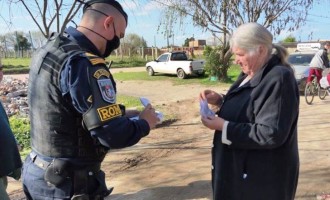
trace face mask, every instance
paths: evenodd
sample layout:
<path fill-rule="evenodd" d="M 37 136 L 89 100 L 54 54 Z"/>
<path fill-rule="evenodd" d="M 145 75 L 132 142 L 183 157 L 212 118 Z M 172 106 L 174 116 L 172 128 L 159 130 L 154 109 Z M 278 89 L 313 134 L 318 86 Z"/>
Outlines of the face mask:
<path fill-rule="evenodd" d="M 96 32 L 86 27 L 82 26 L 79 26 L 85 28 L 93 32 L 103 38 L 107 41 L 106 46 L 106 48 L 103 54 L 104 59 L 105 58 L 109 56 L 112 52 L 114 50 L 118 48 L 120 44 L 120 40 L 116 33 L 115 25 L 113 23 L 114 35 L 113 39 L 109 40 L 108 40 L 103 36 Z M 96 10 L 91 8 L 86 10 L 91 10 L 97 12 L 106 16 L 108 16 L 108 15 L 98 10 Z"/>
<path fill-rule="evenodd" d="M 115 37 L 114 35 L 113 39 L 109 40 L 107 40 L 106 48 L 104 53 L 103 56 L 105 58 L 109 56 L 113 50 L 117 49 L 120 45 L 120 40 L 118 36 L 116 34 L 115 27 L 114 29 Z"/>

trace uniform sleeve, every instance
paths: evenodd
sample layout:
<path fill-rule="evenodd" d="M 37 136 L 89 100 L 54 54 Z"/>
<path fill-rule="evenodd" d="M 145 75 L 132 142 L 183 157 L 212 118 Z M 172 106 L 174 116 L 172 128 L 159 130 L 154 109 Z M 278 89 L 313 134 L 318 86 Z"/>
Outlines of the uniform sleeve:
<path fill-rule="evenodd" d="M 91 92 L 88 81 L 87 71 L 87 67 L 91 65 L 87 58 L 81 57 L 76 57 L 69 59 L 67 63 L 62 70 L 60 80 L 62 94 L 67 100 L 71 102 L 73 106 L 78 112 L 82 114 L 87 111 L 90 105 L 87 100 L 91 94 Z"/>
<path fill-rule="evenodd" d="M 111 148 L 122 148 L 134 145 L 134 144 L 138 143 L 141 138 L 149 134 L 150 129 L 148 123 L 144 120 L 131 120 L 126 117 L 119 117 L 118 119 L 112 120 L 107 125 L 92 130 L 91 133 L 94 136 L 98 138 L 102 145 Z"/>
<path fill-rule="evenodd" d="M 84 113 L 90 108 L 91 104 L 88 100 L 91 94 L 90 86 L 88 80 L 88 76 L 87 67 L 92 67 L 89 61 L 86 57 L 77 57 L 69 60 L 62 70 L 60 80 L 60 86 L 62 91 L 62 95 L 67 99 L 80 114 Z M 90 132 L 92 136 L 98 138 L 102 145 L 112 148 L 122 148 L 134 145 L 143 137 L 149 134 L 150 129 L 148 123 L 144 120 L 137 120 L 133 121 L 128 118 L 123 116 L 114 118 L 105 125 L 92 130 Z"/>
<path fill-rule="evenodd" d="M 230 121 L 227 127 L 227 138 L 233 143 L 229 146 L 232 148 L 253 149 L 269 149 L 276 148 L 284 144 L 290 136 L 295 130 L 295 125 L 298 119 L 299 101 L 299 97 L 293 76 L 287 71 L 280 71 L 283 72 L 276 75 L 272 74 L 272 77 L 268 76 L 269 80 L 261 87 L 263 91 L 254 101 L 252 110 L 254 117 L 253 123 L 242 123 Z"/>

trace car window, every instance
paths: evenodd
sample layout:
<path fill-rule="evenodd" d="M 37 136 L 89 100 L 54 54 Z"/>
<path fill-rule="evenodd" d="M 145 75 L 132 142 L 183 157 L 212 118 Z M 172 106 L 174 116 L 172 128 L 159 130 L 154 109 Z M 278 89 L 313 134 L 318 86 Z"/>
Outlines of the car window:
<path fill-rule="evenodd" d="M 171 60 L 182 60 L 180 61 L 184 60 L 188 60 L 188 59 L 185 53 L 173 53 L 171 56 Z"/>
<path fill-rule="evenodd" d="M 292 55 L 289 55 L 288 60 L 289 63 L 295 65 L 309 65 L 314 55 L 312 54 L 296 54 Z"/>
<path fill-rule="evenodd" d="M 166 62 L 168 60 L 168 56 L 170 55 L 166 54 L 165 55 L 161 55 L 158 59 L 159 62 Z"/>

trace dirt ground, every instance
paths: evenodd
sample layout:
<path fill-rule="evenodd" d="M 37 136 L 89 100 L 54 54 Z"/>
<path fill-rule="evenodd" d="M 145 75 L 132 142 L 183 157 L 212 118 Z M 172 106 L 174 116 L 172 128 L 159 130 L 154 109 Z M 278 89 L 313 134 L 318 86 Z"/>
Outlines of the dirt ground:
<path fill-rule="evenodd" d="M 106 199 L 113 200 L 206 200 L 211 199 L 210 171 L 211 165 L 210 148 L 212 143 L 213 131 L 206 128 L 201 124 L 199 114 L 199 104 L 197 99 L 198 93 L 207 87 L 196 85 L 183 85 L 173 86 L 171 82 L 157 81 L 126 81 L 117 83 L 119 94 L 147 97 L 156 108 L 172 118 L 172 120 L 166 120 L 144 138 L 135 146 L 123 149 L 111 150 L 103 163 L 102 168 L 106 173 L 106 178 L 108 186 L 114 187 L 114 192 Z M 324 200 L 330 197 L 330 108 L 330 96 L 323 101 L 316 99 L 314 104 L 309 107 L 301 96 L 300 115 L 298 127 L 300 159 L 300 175 L 296 198 L 298 200 Z M 8 191 L 13 199 L 22 199 L 21 182 L 10 180 Z M 210 88 L 225 94 L 228 88 Z"/>

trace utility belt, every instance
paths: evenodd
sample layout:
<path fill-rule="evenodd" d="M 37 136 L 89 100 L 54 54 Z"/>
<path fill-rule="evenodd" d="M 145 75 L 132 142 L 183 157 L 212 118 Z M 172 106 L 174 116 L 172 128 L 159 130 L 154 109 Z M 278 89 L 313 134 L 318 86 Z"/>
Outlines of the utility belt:
<path fill-rule="evenodd" d="M 66 181 L 72 180 L 74 195 L 71 200 L 79 199 L 80 200 L 89 200 L 88 189 L 89 184 L 88 179 L 92 176 L 97 175 L 100 170 L 101 164 L 99 163 L 90 165 L 82 166 L 78 166 L 73 164 L 67 160 L 59 159 L 55 158 L 50 161 L 48 161 L 42 158 L 35 153 L 31 151 L 30 156 L 33 163 L 45 171 L 44 176 L 44 180 L 56 186 L 59 186 Z M 111 191 L 99 194 L 98 198 L 94 195 L 95 196 L 91 199 L 103 199 L 103 197 L 107 196 L 112 192 Z"/>

